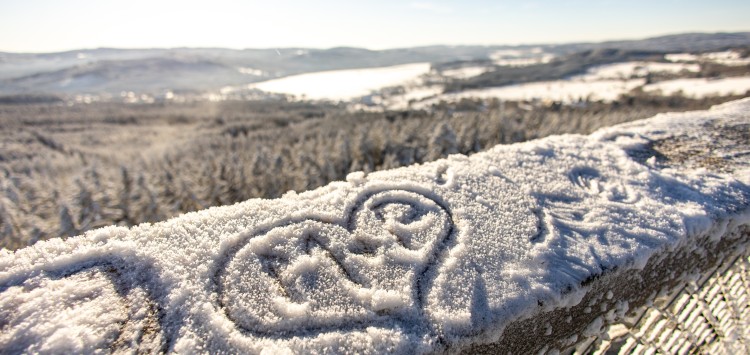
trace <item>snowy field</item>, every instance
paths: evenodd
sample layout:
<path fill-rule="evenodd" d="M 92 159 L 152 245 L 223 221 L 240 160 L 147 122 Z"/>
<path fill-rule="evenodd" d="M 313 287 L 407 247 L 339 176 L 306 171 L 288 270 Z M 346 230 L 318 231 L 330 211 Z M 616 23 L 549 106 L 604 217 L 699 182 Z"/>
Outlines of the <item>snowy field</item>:
<path fill-rule="evenodd" d="M 539 47 L 533 47 L 535 48 L 523 49 L 515 49 L 499 50 L 492 53 L 489 56 L 492 60 L 494 64 L 501 66 L 520 67 L 549 62 L 556 57 L 550 53 L 545 53 L 543 49 Z"/>
<path fill-rule="evenodd" d="M 477 76 L 489 71 L 490 69 L 486 67 L 482 66 L 468 66 L 459 68 L 444 70 L 440 73 L 443 77 L 458 79 L 465 79 Z"/>
<path fill-rule="evenodd" d="M 419 63 L 387 67 L 346 70 L 327 71 L 291 76 L 249 85 L 250 89 L 259 89 L 267 92 L 288 94 L 303 98 L 315 100 L 346 100 L 364 96 L 384 87 L 399 85 L 413 80 L 430 71 L 430 63 Z"/>
<path fill-rule="evenodd" d="M 486 66 L 470 66 L 444 70 L 438 73 L 432 71 L 429 62 L 388 67 L 318 72 L 291 76 L 248 85 L 246 89 L 258 89 L 266 92 L 293 95 L 299 99 L 343 101 L 357 99 L 371 94 L 381 89 L 393 86 L 403 86 L 407 92 L 401 95 L 391 95 L 385 98 L 377 97 L 375 104 L 394 109 L 406 109 L 410 101 L 417 101 L 437 95 L 443 91 L 440 85 L 423 86 L 420 77 L 426 74 L 437 75 L 446 78 L 464 79 L 474 77 L 492 69 Z M 490 57 L 495 65 L 514 67 L 519 67 L 550 62 L 555 56 L 544 52 L 539 47 L 521 50 L 504 50 L 491 53 Z M 256 75 L 265 75 L 252 69 L 240 68 L 240 73 Z M 225 88 L 225 94 L 238 88 Z"/>
<path fill-rule="evenodd" d="M 494 66 L 516 67 L 523 67 L 551 62 L 550 61 L 556 57 L 550 53 L 546 53 L 540 48 L 533 48 L 529 49 L 514 49 L 500 50 L 490 53 L 489 58 Z M 477 76 L 493 70 L 493 67 L 488 65 L 468 65 L 458 68 L 448 69 L 440 71 L 440 75 L 447 78 L 460 79 L 465 79 Z"/>
<path fill-rule="evenodd" d="M 468 90 L 444 94 L 445 83 L 454 80 L 467 80 L 504 67 L 521 67 L 548 63 L 555 59 L 554 55 L 545 52 L 540 48 L 499 50 L 489 54 L 490 64 L 476 64 L 468 63 L 464 66 L 432 69 L 430 64 L 422 63 L 379 68 L 329 71 L 298 75 L 251 84 L 245 88 L 292 95 L 297 99 L 344 101 L 352 100 L 357 102 L 352 108 L 402 110 L 411 108 L 422 109 L 443 101 L 456 102 L 462 99 L 470 98 L 531 101 L 535 100 L 571 103 L 586 100 L 610 102 L 638 88 L 653 94 L 671 95 L 680 91 L 692 98 L 701 98 L 720 95 L 741 95 L 750 89 L 747 76 L 710 79 L 671 79 L 698 74 L 702 69 L 702 65 L 713 63 L 733 67 L 750 64 L 750 58 L 743 58 L 738 51 L 715 52 L 700 54 L 679 53 L 664 55 L 664 61 L 633 61 L 608 64 L 591 67 L 585 73 L 557 80 L 526 82 L 511 85 Z M 653 75 L 661 76 L 663 81 L 647 85 L 647 80 Z M 402 87 L 401 92 L 382 90 L 390 87 Z M 243 69 L 243 73 L 258 75 L 263 74 Z"/>
<path fill-rule="evenodd" d="M 482 89 L 468 90 L 457 93 L 445 94 L 413 104 L 413 108 L 425 108 L 442 101 L 455 102 L 465 99 L 477 98 L 486 99 L 496 98 L 503 100 L 550 100 L 571 103 L 581 100 L 595 100 L 612 101 L 620 95 L 644 84 L 646 80 L 640 79 L 631 80 L 601 80 L 593 81 L 571 80 L 561 80 L 529 83 Z"/>
<path fill-rule="evenodd" d="M 418 353 L 460 349 L 471 344 L 495 342 L 511 322 L 548 311 L 578 306 L 594 280 L 605 274 L 639 270 L 666 250 L 687 248 L 694 259 L 703 249 L 690 247 L 695 240 L 731 241 L 736 230 L 750 227 L 750 159 L 745 146 L 728 135 L 750 124 L 750 98 L 705 111 L 660 115 L 652 119 L 604 129 L 589 136 L 567 135 L 493 148 L 471 156 L 456 155 L 430 163 L 368 174 L 358 172 L 325 187 L 275 200 L 258 200 L 187 214 L 163 223 L 99 229 L 73 239 L 44 241 L 13 253 L 0 250 L 0 347 L 11 352 L 84 352 L 128 350 L 190 352 L 377 352 Z M 615 295 L 629 285 L 603 292 L 594 312 L 607 313 L 588 324 L 544 323 L 534 329 L 547 335 L 581 324 L 584 336 L 601 334 L 607 324 L 623 317 L 629 306 Z M 703 161 L 692 155 L 676 165 L 655 156 L 653 142 L 688 137 L 686 144 L 712 148 Z M 691 278 L 676 271 L 671 278 Z"/>
<path fill-rule="evenodd" d="M 598 100 L 610 102 L 636 88 L 641 88 L 645 91 L 653 94 L 670 95 L 680 92 L 691 98 L 703 98 L 711 96 L 741 95 L 750 90 L 750 76 L 733 77 L 717 79 L 709 79 L 705 78 L 668 80 L 648 85 L 645 78 L 650 74 L 668 74 L 697 73 L 701 69 L 698 64 L 677 62 L 670 63 L 652 62 L 624 62 L 593 67 L 585 73 L 562 80 L 523 83 L 514 85 L 468 90 L 455 93 L 433 95 L 412 103 L 411 108 L 427 108 L 442 101 L 451 102 L 474 98 L 487 99 L 495 98 L 503 100 L 536 100 L 572 103 L 582 100 Z M 465 78 L 470 74 L 481 74 L 478 67 L 457 69 L 453 76 Z M 403 100 L 390 99 L 394 102 L 403 104 Z M 389 107 L 393 109 L 404 107 L 395 105 Z"/>
<path fill-rule="evenodd" d="M 740 95 L 744 94 L 750 90 L 750 77 L 730 77 L 732 78 L 713 79 L 699 78 L 670 80 L 644 86 L 644 91 L 666 95 L 671 95 L 680 92 L 687 97 L 696 98 L 700 98 L 708 96 L 733 95 Z"/>
<path fill-rule="evenodd" d="M 586 74 L 572 77 L 571 80 L 593 81 L 617 79 L 622 80 L 626 80 L 634 78 L 642 78 L 651 73 L 669 73 L 676 74 L 684 71 L 696 73 L 700 71 L 700 67 L 698 64 L 676 63 L 644 62 L 623 62 L 593 67 L 588 70 Z"/>
<path fill-rule="evenodd" d="M 722 52 L 714 52 L 701 54 L 679 53 L 665 55 L 665 59 L 672 62 L 709 62 L 732 66 L 741 66 L 750 64 L 750 58 L 742 58 L 739 52 L 735 51 L 724 51 Z"/>

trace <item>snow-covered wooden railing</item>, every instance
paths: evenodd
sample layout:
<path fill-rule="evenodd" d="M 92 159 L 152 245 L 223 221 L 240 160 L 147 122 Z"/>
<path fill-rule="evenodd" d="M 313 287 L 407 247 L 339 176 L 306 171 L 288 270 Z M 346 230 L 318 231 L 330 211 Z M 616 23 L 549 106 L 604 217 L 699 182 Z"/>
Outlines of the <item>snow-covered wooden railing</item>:
<path fill-rule="evenodd" d="M 701 112 L 665 115 L 596 132 L 592 136 L 565 135 L 492 149 L 470 157 L 454 156 L 428 164 L 369 174 L 353 173 L 344 181 L 302 194 L 289 193 L 278 200 L 255 200 L 189 214 L 161 223 L 128 228 L 108 227 L 66 240 L 50 240 L 0 257 L 0 352 L 89 352 L 95 349 L 194 352 L 403 352 L 457 351 L 519 353 L 614 349 L 625 351 L 650 347 L 667 352 L 706 346 L 743 347 L 748 338 L 749 275 L 746 270 L 750 232 L 750 98 Z"/>

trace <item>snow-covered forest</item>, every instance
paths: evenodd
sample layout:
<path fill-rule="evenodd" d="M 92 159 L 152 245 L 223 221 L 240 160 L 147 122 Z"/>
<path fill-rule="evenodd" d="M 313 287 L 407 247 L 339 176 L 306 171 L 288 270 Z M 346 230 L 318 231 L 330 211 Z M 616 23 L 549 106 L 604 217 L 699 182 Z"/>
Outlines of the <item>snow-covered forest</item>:
<path fill-rule="evenodd" d="M 701 109 L 738 97 L 692 99 L 679 96 L 654 96 L 632 93 L 611 103 L 584 102 L 574 105 L 465 99 L 455 103 L 443 103 L 430 110 L 372 112 L 352 111 L 338 104 L 274 101 L 257 102 L 240 101 L 137 104 L 97 103 L 85 105 L 46 104 L 0 105 L 2 144 L 0 148 L 0 247 L 15 249 L 49 238 L 74 236 L 91 229 L 114 224 L 127 226 L 164 220 L 181 213 L 258 198 L 279 197 L 289 190 L 305 191 L 345 177 L 350 172 L 380 170 L 430 161 L 455 153 L 471 154 L 498 144 L 518 142 L 560 133 L 588 133 L 601 127 L 651 116 L 659 112 Z"/>

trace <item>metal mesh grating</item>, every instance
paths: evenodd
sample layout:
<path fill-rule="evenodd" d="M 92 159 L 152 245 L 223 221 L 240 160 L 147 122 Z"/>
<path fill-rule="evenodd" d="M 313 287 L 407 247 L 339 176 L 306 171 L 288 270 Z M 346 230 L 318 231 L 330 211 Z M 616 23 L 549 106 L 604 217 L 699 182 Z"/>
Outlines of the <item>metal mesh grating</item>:
<path fill-rule="evenodd" d="M 746 255 L 726 261 L 692 281 L 686 282 L 668 294 L 657 297 L 651 304 L 629 313 L 627 317 L 616 324 L 610 325 L 603 335 L 586 339 L 575 346 L 572 352 L 585 354 L 750 354 L 750 321 L 750 261 Z"/>

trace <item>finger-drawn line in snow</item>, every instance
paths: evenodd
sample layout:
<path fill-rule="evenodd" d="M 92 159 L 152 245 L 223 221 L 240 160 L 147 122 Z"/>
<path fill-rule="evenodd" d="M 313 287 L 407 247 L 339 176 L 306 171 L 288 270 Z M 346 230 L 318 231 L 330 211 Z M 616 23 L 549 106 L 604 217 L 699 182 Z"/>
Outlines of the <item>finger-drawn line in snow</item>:
<path fill-rule="evenodd" d="M 596 235 L 586 227 L 599 228 L 598 226 L 589 226 L 585 221 L 587 214 L 592 213 L 587 207 L 592 202 L 586 203 L 587 200 L 598 200 L 597 205 L 609 204 L 628 205 L 634 205 L 641 198 L 634 190 L 618 178 L 614 179 L 604 176 L 599 169 L 586 165 L 580 165 L 568 170 L 567 179 L 575 189 L 566 191 L 562 193 L 546 194 L 534 194 L 538 206 L 531 211 L 536 215 L 538 222 L 537 226 L 538 232 L 528 239 L 534 243 L 540 243 L 556 230 L 566 232 L 557 234 L 569 238 L 581 239 L 583 235 Z M 583 194 L 570 193 L 577 190 L 583 192 Z"/>
<path fill-rule="evenodd" d="M 436 183 L 439 185 L 449 185 L 453 183 L 454 178 L 454 174 L 451 168 L 447 165 L 439 165 L 436 171 Z"/>
<path fill-rule="evenodd" d="M 219 309 L 243 332 L 258 336 L 277 338 L 318 334 L 328 331 L 353 330 L 399 322 L 420 323 L 431 329 L 425 310 L 426 299 L 435 277 L 441 254 L 456 244 L 455 237 L 456 229 L 452 214 L 445 203 L 429 189 L 411 186 L 382 188 L 362 192 L 340 220 L 311 216 L 291 218 L 239 237 L 225 249 L 225 258 L 218 263 L 214 279 Z"/>
<path fill-rule="evenodd" d="M 95 257 L 86 260 L 80 260 L 74 264 L 62 263 L 53 267 L 46 267 L 39 271 L 26 274 L 22 277 L 6 279 L 0 286 L 0 294 L 6 292 L 15 287 L 22 287 L 24 292 L 29 292 L 45 285 L 39 283 L 35 276 L 44 276 L 45 280 L 53 281 L 80 278 L 88 280 L 98 277 L 104 277 L 118 297 L 117 301 L 112 300 L 82 299 L 83 303 L 102 302 L 121 302 L 124 306 L 125 312 L 124 321 L 118 323 L 118 331 L 108 346 L 108 351 L 113 351 L 136 348 L 140 351 L 149 352 L 166 352 L 169 346 L 170 337 L 166 333 L 162 323 L 164 316 L 163 308 L 158 302 L 151 284 L 145 279 L 149 273 L 138 274 L 138 280 L 125 280 L 122 273 L 132 269 L 133 261 L 129 262 L 117 256 Z M 11 317 L 13 314 L 4 314 Z"/>
<path fill-rule="evenodd" d="M 599 192 L 599 181 L 601 180 L 601 176 L 598 170 L 587 166 L 582 166 L 571 169 L 568 175 L 569 179 L 576 187 L 580 188 L 585 191 L 595 194 Z"/>

